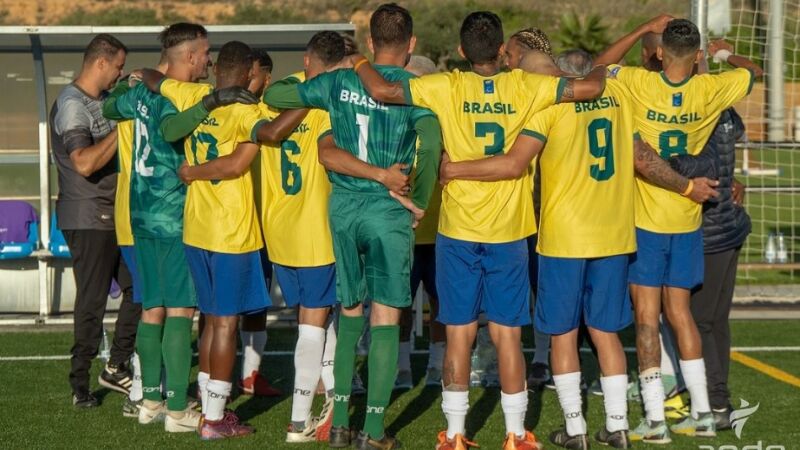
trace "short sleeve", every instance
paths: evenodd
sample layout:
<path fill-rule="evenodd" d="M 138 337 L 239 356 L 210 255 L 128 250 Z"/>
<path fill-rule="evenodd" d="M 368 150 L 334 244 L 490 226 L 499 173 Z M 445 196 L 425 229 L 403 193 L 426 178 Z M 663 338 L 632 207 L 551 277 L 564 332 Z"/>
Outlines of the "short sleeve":
<path fill-rule="evenodd" d="M 710 75 L 709 87 L 717 92 L 712 101 L 716 109 L 720 111 L 728 108 L 749 94 L 752 89 L 755 77 L 750 70 L 743 68 L 738 68 L 733 70 L 724 72 L 716 75 Z"/>
<path fill-rule="evenodd" d="M 556 120 L 558 106 L 552 106 L 533 115 L 524 126 L 521 134 L 532 137 L 545 143 L 547 142 L 547 138 Z"/>
<path fill-rule="evenodd" d="M 616 79 L 629 86 L 635 78 L 637 72 L 642 71 L 647 72 L 646 69 L 641 68 L 637 67 L 631 67 L 623 66 L 616 64 L 611 65 L 607 66 L 607 78 Z"/>
<path fill-rule="evenodd" d="M 242 105 L 240 104 L 236 106 L 239 108 L 238 115 L 238 122 L 239 126 L 237 132 L 235 140 L 237 143 L 246 142 L 258 142 L 257 133 L 260 126 L 268 121 L 261 113 L 260 108 L 249 105 Z"/>
<path fill-rule="evenodd" d="M 519 71 L 520 79 L 525 91 L 529 97 L 529 100 L 532 105 L 531 111 L 535 113 L 540 111 L 559 102 L 567 80 L 562 78 Z"/>
<path fill-rule="evenodd" d="M 309 80 L 297 85 L 298 92 L 302 101 L 306 106 L 319 108 L 327 110 L 329 105 L 331 92 L 337 78 L 339 71 L 323 73 Z"/>
<path fill-rule="evenodd" d="M 406 80 L 403 81 L 406 100 L 407 104 L 429 109 L 435 112 L 444 112 L 449 105 L 453 73 L 436 73 Z"/>
<path fill-rule="evenodd" d="M 207 84 L 184 82 L 178 81 L 173 79 L 165 78 L 159 86 L 159 92 L 171 102 L 179 111 L 183 111 L 193 106 L 197 103 L 201 101 L 203 97 L 213 91 L 213 86 Z"/>
<path fill-rule="evenodd" d="M 319 130 L 318 140 L 324 137 L 327 135 L 332 133 L 332 127 L 329 114 L 326 112 L 321 112 L 321 117 L 319 126 L 318 130 Z"/>
<path fill-rule="evenodd" d="M 78 99 L 72 98 L 67 98 L 60 105 L 53 122 L 56 133 L 62 137 L 67 154 L 69 154 L 78 149 L 87 147 L 92 145 L 94 141 L 91 131 L 92 119 L 87 109 Z"/>

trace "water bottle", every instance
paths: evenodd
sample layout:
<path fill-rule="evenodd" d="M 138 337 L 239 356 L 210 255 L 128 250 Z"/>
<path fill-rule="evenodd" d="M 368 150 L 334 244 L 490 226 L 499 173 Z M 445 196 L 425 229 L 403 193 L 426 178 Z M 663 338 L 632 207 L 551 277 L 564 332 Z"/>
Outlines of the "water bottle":
<path fill-rule="evenodd" d="M 775 263 L 777 258 L 777 252 L 775 234 L 771 232 L 768 237 L 765 250 L 764 257 L 766 263 Z"/>
<path fill-rule="evenodd" d="M 108 336 L 106 331 L 103 326 L 102 333 L 102 337 L 101 348 L 99 353 L 99 357 L 104 363 L 108 363 L 110 356 L 110 348 L 108 340 Z"/>
<path fill-rule="evenodd" d="M 777 243 L 777 263 L 788 263 L 788 253 L 786 245 L 786 241 L 783 233 L 778 232 L 776 237 Z"/>

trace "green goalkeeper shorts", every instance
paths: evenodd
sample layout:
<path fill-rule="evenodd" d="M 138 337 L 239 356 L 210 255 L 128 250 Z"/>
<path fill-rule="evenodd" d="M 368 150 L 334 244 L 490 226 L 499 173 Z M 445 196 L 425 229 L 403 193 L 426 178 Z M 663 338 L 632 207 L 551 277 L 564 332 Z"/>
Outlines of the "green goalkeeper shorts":
<path fill-rule="evenodd" d="M 414 243 L 414 234 L 412 226 L 413 215 L 387 193 L 354 193 L 334 190 L 330 197 L 329 212 L 334 252 L 336 260 L 336 288 L 337 300 L 345 307 L 352 307 L 368 299 L 386 305 L 399 308 L 411 306 L 410 273 Z"/>

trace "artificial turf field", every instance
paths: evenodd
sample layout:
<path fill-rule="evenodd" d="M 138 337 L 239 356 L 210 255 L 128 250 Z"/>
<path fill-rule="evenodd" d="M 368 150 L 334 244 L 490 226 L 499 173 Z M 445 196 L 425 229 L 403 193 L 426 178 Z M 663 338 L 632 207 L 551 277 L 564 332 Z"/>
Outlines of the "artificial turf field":
<path fill-rule="evenodd" d="M 8 357 L 68 355 L 72 335 L 65 331 L 0 331 L 0 448 L 188 448 L 202 443 L 194 433 L 167 435 L 159 425 L 146 427 L 121 415 L 122 395 L 103 389 L 94 392 L 102 401 L 100 408 L 84 411 L 73 410 L 67 380 L 69 361 L 65 359 L 46 359 L 12 360 Z M 673 443 L 667 448 L 700 449 L 699 445 L 744 447 L 761 443 L 761 450 L 770 445 L 782 445 L 787 449 L 800 449 L 800 387 L 734 361 L 731 365 L 730 386 L 734 405 L 738 407 L 740 398 L 760 407 L 748 420 L 739 439 L 730 431 L 721 432 L 715 439 L 692 439 L 673 435 Z M 439 389 L 422 387 L 427 355 L 415 354 L 412 358 L 416 387 L 409 391 L 395 393 L 387 414 L 388 431 L 399 438 L 406 449 L 432 449 L 436 435 L 445 425 L 441 411 Z M 256 427 L 256 434 L 235 440 L 201 444 L 223 448 L 256 448 L 265 449 L 298 448 L 319 449 L 328 447 L 324 444 L 287 445 L 283 441 L 290 414 L 290 396 L 277 398 L 237 397 L 231 405 L 242 418 Z M 485 449 L 501 449 L 504 430 L 499 389 L 472 388 L 470 396 L 471 411 L 467 419 L 467 434 Z M 800 322 L 787 320 L 732 321 L 733 344 L 737 347 L 767 347 L 800 346 Z M 531 392 L 526 424 L 542 440 L 563 423 L 555 391 Z M 745 355 L 782 371 L 800 382 L 800 350 L 788 351 L 743 351 Z M 272 382 L 286 393 L 291 393 L 293 358 L 287 354 L 283 356 L 265 356 L 261 368 Z M 267 351 L 292 350 L 296 332 L 287 329 L 271 331 Z M 585 413 L 591 435 L 603 422 L 602 397 L 589 396 Z M 582 352 L 584 370 L 589 383 L 597 377 L 596 362 L 590 353 Z M 365 399 L 354 396 L 352 425 L 361 425 Z M 640 404 L 630 403 L 630 423 L 635 425 L 641 415 Z M 632 329 L 623 334 L 625 346 L 633 346 Z M 425 339 L 417 339 L 416 348 L 428 348 Z M 525 337 L 525 347 L 531 347 L 529 328 Z M 361 372 L 366 384 L 366 365 L 362 359 Z M 629 367 L 635 367 L 635 356 L 629 353 Z M 102 365 L 96 361 L 93 372 L 95 378 Z M 638 448 L 658 446 L 636 444 Z"/>

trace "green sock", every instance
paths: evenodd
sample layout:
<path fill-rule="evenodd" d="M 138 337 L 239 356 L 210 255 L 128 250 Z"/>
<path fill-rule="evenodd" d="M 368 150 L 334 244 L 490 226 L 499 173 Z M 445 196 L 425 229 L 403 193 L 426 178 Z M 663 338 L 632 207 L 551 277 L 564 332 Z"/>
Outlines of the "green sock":
<path fill-rule="evenodd" d="M 362 331 L 365 320 L 363 316 L 351 317 L 339 315 L 339 327 L 334 359 L 334 404 L 332 426 L 339 427 L 349 427 L 349 398 L 351 393 L 352 381 L 354 371 L 357 343 Z"/>
<path fill-rule="evenodd" d="M 389 403 L 396 376 L 399 345 L 399 326 L 394 325 L 371 327 L 371 340 L 368 358 L 368 377 L 369 381 L 367 397 L 367 410 L 364 427 L 364 431 L 373 439 L 381 439 L 384 435 L 384 421 L 385 409 Z"/>
<path fill-rule="evenodd" d="M 159 324 L 151 324 L 140 321 L 138 326 L 136 338 L 136 346 L 140 361 L 143 394 L 143 398 L 152 401 L 162 401 L 162 396 L 160 391 L 161 377 L 162 356 L 161 347 L 163 326 Z"/>
<path fill-rule="evenodd" d="M 187 406 L 187 393 L 192 360 L 191 337 L 192 319 L 183 317 L 166 317 L 161 349 L 166 370 L 167 410 L 176 412 L 185 410 Z"/>

